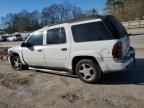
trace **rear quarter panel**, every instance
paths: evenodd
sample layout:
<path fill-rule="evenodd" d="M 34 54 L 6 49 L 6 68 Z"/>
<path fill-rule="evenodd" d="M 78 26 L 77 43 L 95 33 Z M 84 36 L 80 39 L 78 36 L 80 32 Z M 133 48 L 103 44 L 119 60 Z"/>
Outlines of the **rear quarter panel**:
<path fill-rule="evenodd" d="M 83 42 L 77 43 L 73 42 L 72 44 L 70 56 L 70 61 L 72 61 L 74 57 L 79 56 L 90 56 L 95 57 L 95 58 L 101 67 L 102 68 L 105 62 L 106 59 L 107 61 L 107 58 L 112 58 L 112 51 L 114 44 L 118 41 L 116 40 L 107 40 L 103 41 L 99 41 L 87 42 Z M 72 62 L 68 63 L 70 64 L 69 66 L 71 69 L 72 63 Z"/>

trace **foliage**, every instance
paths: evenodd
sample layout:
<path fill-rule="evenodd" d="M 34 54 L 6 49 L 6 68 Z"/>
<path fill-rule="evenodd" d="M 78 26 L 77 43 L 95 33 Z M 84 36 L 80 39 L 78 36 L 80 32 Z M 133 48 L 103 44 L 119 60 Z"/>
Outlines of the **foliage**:
<path fill-rule="evenodd" d="M 20 13 L 14 14 L 11 13 L 7 15 L 6 16 L 1 18 L 2 22 L 2 24 L 6 32 L 9 33 L 17 32 L 30 31 L 40 28 L 41 24 L 40 23 L 40 13 L 38 11 L 28 12 L 25 10 L 21 11 Z"/>
<path fill-rule="evenodd" d="M 46 7 L 40 12 L 36 10 L 32 12 L 29 12 L 25 10 L 23 10 L 20 12 L 15 14 L 11 13 L 7 14 L 6 16 L 1 18 L 2 25 L 1 23 L 1 25 L 7 33 L 20 32 L 29 31 L 33 31 L 38 29 L 44 26 L 51 24 L 66 22 L 66 21 L 71 20 L 71 19 L 81 15 L 82 13 L 82 11 L 80 7 L 74 6 L 66 2 L 62 4 L 54 4 L 48 7 Z"/>
<path fill-rule="evenodd" d="M 142 19 L 144 16 L 144 0 L 107 0 L 107 12 L 110 14 L 112 14 L 116 16 L 123 21 L 133 20 L 138 19 Z"/>

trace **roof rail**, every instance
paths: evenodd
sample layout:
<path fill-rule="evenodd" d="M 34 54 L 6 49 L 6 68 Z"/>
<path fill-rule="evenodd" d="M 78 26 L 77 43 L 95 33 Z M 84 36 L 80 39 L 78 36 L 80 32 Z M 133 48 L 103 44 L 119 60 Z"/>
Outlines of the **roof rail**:
<path fill-rule="evenodd" d="M 75 18 L 67 22 L 68 23 L 72 23 L 82 21 L 90 20 L 94 19 L 103 18 L 105 16 L 97 15 L 93 15 L 89 16 L 84 16 Z"/>

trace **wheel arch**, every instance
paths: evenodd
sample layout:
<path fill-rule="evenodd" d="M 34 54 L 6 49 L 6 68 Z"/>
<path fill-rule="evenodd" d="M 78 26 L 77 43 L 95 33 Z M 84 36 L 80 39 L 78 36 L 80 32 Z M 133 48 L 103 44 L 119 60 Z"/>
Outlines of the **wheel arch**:
<path fill-rule="evenodd" d="M 10 56 L 10 62 L 11 62 L 13 57 L 15 56 L 19 56 L 19 54 L 14 52 L 14 54 L 13 52 Z"/>
<path fill-rule="evenodd" d="M 19 56 L 23 65 L 25 65 L 25 63 L 21 55 L 16 52 L 12 52 L 10 56 L 9 55 L 9 59 L 10 63 L 11 61 L 14 56 Z"/>
<path fill-rule="evenodd" d="M 72 66 L 72 69 L 75 75 L 75 69 L 76 65 L 79 61 L 83 59 L 87 59 L 91 60 L 95 63 L 97 64 L 95 65 L 98 65 L 100 69 L 101 69 L 99 64 L 96 58 L 92 56 L 77 56 L 72 59 L 72 64 L 71 62 Z"/>

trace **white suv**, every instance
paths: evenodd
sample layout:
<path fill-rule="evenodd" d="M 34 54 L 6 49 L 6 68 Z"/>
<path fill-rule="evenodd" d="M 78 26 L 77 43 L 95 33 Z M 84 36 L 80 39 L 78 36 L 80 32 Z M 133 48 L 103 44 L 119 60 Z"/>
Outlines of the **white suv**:
<path fill-rule="evenodd" d="M 21 70 L 27 67 L 31 67 L 39 69 L 43 69 L 60 70 L 64 71 L 73 72 L 73 74 L 77 74 L 82 81 L 89 83 L 93 83 L 99 80 L 103 72 L 104 73 L 122 70 L 126 68 L 135 61 L 135 53 L 134 48 L 130 47 L 130 43 L 128 35 L 125 29 L 122 25 L 117 19 L 112 16 L 103 16 L 105 17 L 100 17 L 93 19 L 89 19 L 82 21 L 78 21 L 61 24 L 46 27 L 37 31 L 33 32 L 25 42 L 20 46 L 9 49 L 9 56 L 10 54 L 9 60 L 12 66 L 16 70 Z"/>

